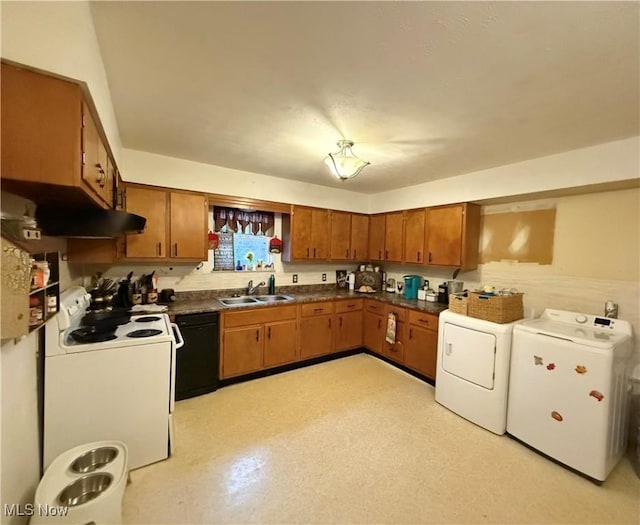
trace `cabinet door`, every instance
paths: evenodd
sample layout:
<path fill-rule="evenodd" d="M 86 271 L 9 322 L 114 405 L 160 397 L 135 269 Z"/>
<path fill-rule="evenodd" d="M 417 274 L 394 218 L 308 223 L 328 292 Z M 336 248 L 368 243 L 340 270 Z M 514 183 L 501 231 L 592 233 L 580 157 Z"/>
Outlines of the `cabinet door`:
<path fill-rule="evenodd" d="M 225 378 L 248 373 L 262 369 L 263 326 L 255 325 L 255 326 L 232 329 L 228 329 L 224 332 L 221 356 L 221 377 Z"/>
<path fill-rule="evenodd" d="M 113 202 L 109 202 L 110 194 L 108 180 L 108 158 L 106 149 L 99 135 L 98 129 L 90 113 L 87 105 L 83 103 L 82 107 L 83 114 L 82 145 L 83 159 L 81 177 L 86 186 L 100 199 L 105 206 L 112 207 Z"/>
<path fill-rule="evenodd" d="M 126 258 L 153 258 L 158 259 L 167 257 L 168 236 L 167 231 L 167 195 L 165 191 L 133 186 L 126 186 L 126 211 L 146 217 L 147 221 L 143 233 L 126 235 Z"/>
<path fill-rule="evenodd" d="M 404 246 L 404 254 L 403 258 L 404 262 L 423 264 L 425 261 L 425 253 L 424 249 L 425 237 L 425 229 L 426 211 L 423 209 L 407 211 L 405 215 Z"/>
<path fill-rule="evenodd" d="M 404 349 L 405 341 L 406 323 L 402 321 L 396 321 L 396 342 L 392 344 L 386 340 L 386 329 L 385 331 L 383 345 L 383 354 L 389 358 L 400 363 L 404 363 Z"/>
<path fill-rule="evenodd" d="M 312 238 L 312 208 L 296 207 L 292 210 L 291 225 L 291 246 L 290 250 L 292 259 L 309 259 L 312 254 L 311 248 Z"/>
<path fill-rule="evenodd" d="M 351 221 L 350 250 L 350 258 L 353 260 L 364 260 L 369 258 L 368 252 L 369 242 L 369 216 L 361 214 L 352 214 Z"/>
<path fill-rule="evenodd" d="M 207 260 L 206 234 L 207 212 L 205 195 L 173 192 L 170 195 L 170 218 L 171 249 L 170 254 L 171 258 Z"/>
<path fill-rule="evenodd" d="M 314 259 L 326 260 L 329 258 L 330 242 L 330 234 L 329 211 L 322 209 L 312 209 L 311 215 L 312 227 L 312 239 L 310 255 Z"/>
<path fill-rule="evenodd" d="M 463 205 L 455 205 L 428 209 L 428 229 L 427 236 L 428 254 L 427 263 L 432 265 L 453 266 L 460 266 L 462 262 L 462 231 Z"/>
<path fill-rule="evenodd" d="M 263 362 L 265 368 L 284 364 L 296 361 L 296 331 L 297 323 L 295 319 L 289 321 L 275 322 L 265 324 L 264 333 L 265 333 L 264 352 L 264 358 Z"/>
<path fill-rule="evenodd" d="M 431 379 L 435 379 L 436 369 L 437 345 L 437 332 L 409 324 L 408 327 L 408 333 L 404 347 L 404 364 Z"/>
<path fill-rule="evenodd" d="M 385 250 L 385 215 L 381 214 L 382 215 L 374 215 L 370 216 L 369 225 L 369 245 L 368 254 L 370 259 L 375 260 L 384 260 Z"/>
<path fill-rule="evenodd" d="M 404 218 L 404 212 L 395 212 L 393 213 L 386 214 L 385 219 L 385 261 L 401 262 L 403 255 L 403 242 L 404 238 L 403 234 Z"/>
<path fill-rule="evenodd" d="M 384 334 L 384 329 L 383 316 L 367 311 L 365 311 L 363 315 L 363 338 L 364 346 L 370 350 L 379 354 L 382 354 L 382 346 Z"/>
<path fill-rule="evenodd" d="M 351 223 L 351 213 L 336 211 L 331 211 L 330 216 L 331 228 L 330 251 L 330 258 L 333 260 L 346 260 L 350 258 Z"/>
<path fill-rule="evenodd" d="M 348 349 L 361 347 L 363 344 L 363 314 L 361 310 L 350 312 L 340 313 L 336 315 L 335 351 L 339 351 Z"/>
<path fill-rule="evenodd" d="M 333 328 L 332 315 L 323 315 L 315 317 L 303 318 L 300 322 L 300 358 L 308 358 L 325 354 L 330 353 L 333 347 Z"/>

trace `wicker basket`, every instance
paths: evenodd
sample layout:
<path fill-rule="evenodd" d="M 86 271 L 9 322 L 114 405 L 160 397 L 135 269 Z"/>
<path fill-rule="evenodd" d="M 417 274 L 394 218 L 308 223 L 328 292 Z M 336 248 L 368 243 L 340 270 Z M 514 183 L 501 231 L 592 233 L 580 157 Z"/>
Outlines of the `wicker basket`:
<path fill-rule="evenodd" d="M 515 321 L 523 318 L 523 293 L 517 293 L 510 295 L 485 295 L 478 292 L 469 292 L 468 303 L 468 316 L 502 324 Z"/>
<path fill-rule="evenodd" d="M 449 304 L 448 306 L 450 311 L 456 313 L 464 315 L 468 315 L 468 299 L 466 291 L 465 293 L 458 293 L 449 295 Z"/>

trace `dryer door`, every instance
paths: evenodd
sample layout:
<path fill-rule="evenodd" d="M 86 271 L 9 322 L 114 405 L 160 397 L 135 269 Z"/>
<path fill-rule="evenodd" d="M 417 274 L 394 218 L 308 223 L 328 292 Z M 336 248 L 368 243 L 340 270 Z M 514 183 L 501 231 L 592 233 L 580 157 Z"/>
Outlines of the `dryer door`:
<path fill-rule="evenodd" d="M 442 366 L 443 370 L 460 378 L 490 390 L 494 388 L 494 376 L 496 344 L 496 338 L 494 334 L 478 331 L 445 322 L 444 327 L 444 346 L 442 356 Z"/>

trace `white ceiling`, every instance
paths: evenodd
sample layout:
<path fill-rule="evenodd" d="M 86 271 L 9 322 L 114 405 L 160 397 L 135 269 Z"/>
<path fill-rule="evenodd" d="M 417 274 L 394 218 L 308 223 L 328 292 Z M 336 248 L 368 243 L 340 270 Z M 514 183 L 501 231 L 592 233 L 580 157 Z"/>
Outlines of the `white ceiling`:
<path fill-rule="evenodd" d="M 639 134 L 640 97 L 639 2 L 115 2 L 99 1 L 91 5 L 123 146 L 132 149 L 366 193 L 375 193 L 632 136 Z M 343 183 L 332 178 L 322 160 L 341 137 L 355 141 L 354 153 L 372 163 L 355 179 Z"/>

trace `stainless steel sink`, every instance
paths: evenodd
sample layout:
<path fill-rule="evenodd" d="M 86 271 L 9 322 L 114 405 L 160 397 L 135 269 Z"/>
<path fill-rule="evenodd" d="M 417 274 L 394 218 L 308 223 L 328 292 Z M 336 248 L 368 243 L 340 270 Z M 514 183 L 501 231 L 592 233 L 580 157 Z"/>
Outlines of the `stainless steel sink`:
<path fill-rule="evenodd" d="M 253 304 L 258 302 L 254 297 L 248 296 L 242 296 L 240 297 L 236 297 L 218 298 L 219 302 L 226 306 L 239 306 L 249 304 Z"/>
<path fill-rule="evenodd" d="M 255 296 L 255 299 L 262 302 L 271 302 L 290 301 L 294 299 L 293 297 L 284 295 L 258 295 L 260 296 Z"/>

